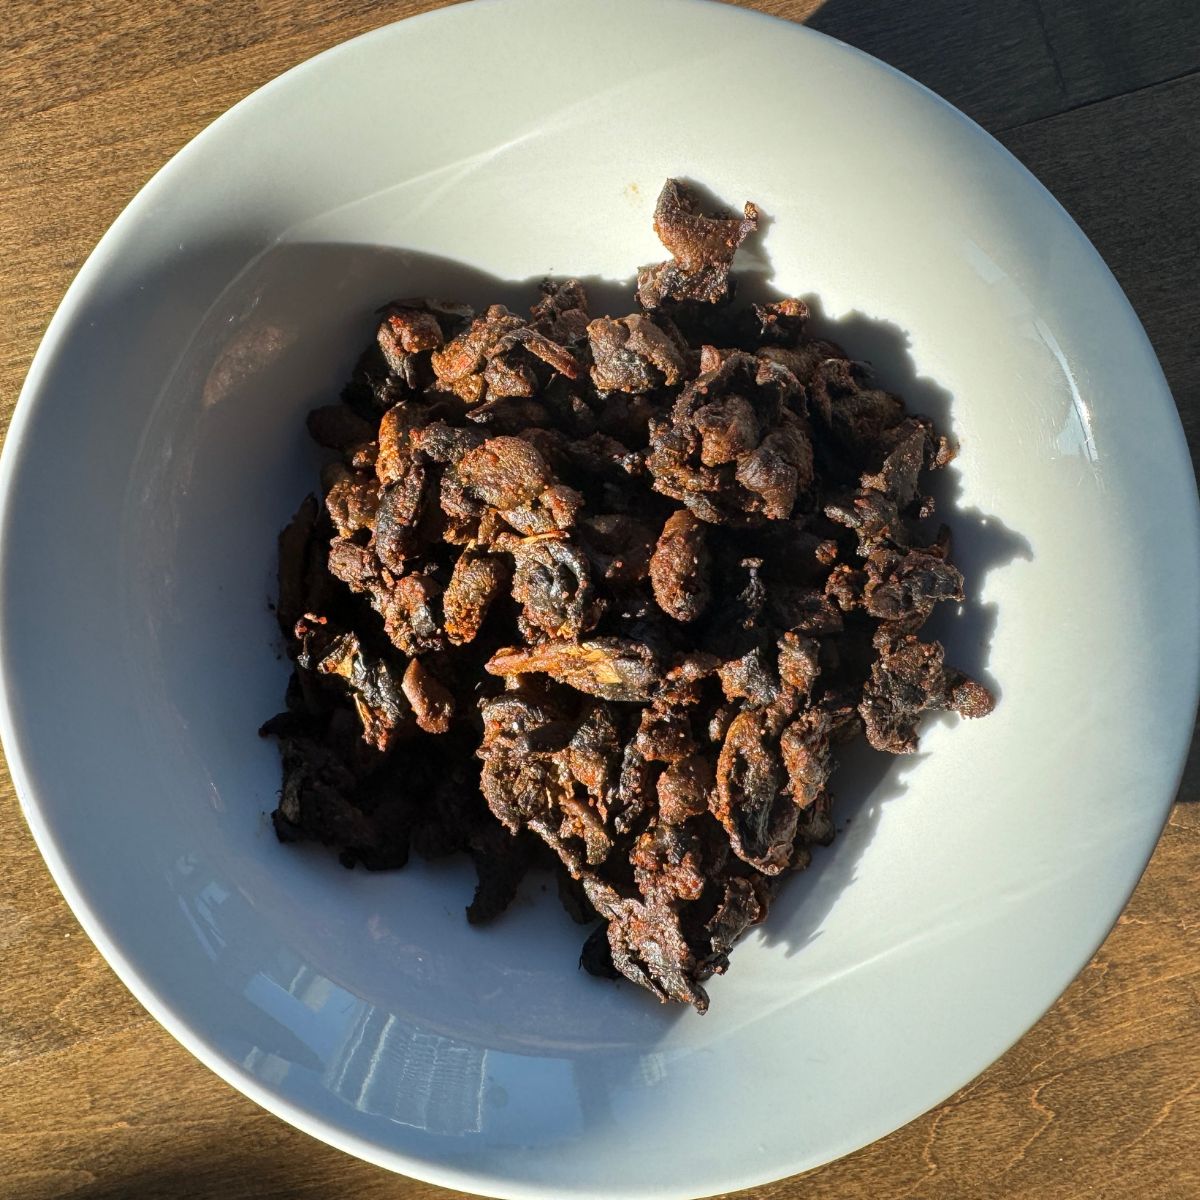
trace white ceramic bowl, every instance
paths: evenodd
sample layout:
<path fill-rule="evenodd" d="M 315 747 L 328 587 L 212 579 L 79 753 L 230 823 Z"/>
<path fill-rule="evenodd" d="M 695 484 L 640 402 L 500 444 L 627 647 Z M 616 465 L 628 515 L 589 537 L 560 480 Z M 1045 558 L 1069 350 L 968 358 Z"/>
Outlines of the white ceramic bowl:
<path fill-rule="evenodd" d="M 878 62 L 806 30 L 722 6 L 681 0 L 507 0 L 450 8 L 361 37 L 297 68 L 236 107 L 179 154 L 131 203 L 79 274 L 38 351 L 4 451 L 0 610 L 4 743 L 29 822 L 63 893 L 122 979 L 175 1036 L 232 1084 L 295 1125 L 365 1159 L 443 1184 L 507 1196 L 686 1197 L 749 1185 L 810 1167 L 875 1139 L 939 1101 L 997 1057 L 1046 1009 L 1104 937 L 1148 859 L 1176 785 L 1196 697 L 1198 564 L 1196 491 L 1175 411 L 1149 344 L 1114 280 L 1069 217 L 1004 150 L 950 107 Z M 772 220 L 758 251 L 781 289 L 816 296 L 848 347 L 961 439 L 948 508 L 974 604 L 940 623 L 954 659 L 997 685 L 1001 704 L 987 721 L 927 726 L 920 755 L 899 762 L 864 759 L 838 777 L 847 827 L 736 954 L 703 1019 L 578 972 L 579 931 L 536 888 L 491 930 L 466 926 L 471 872 L 459 864 L 372 875 L 276 843 L 266 819 L 279 783 L 276 750 L 254 731 L 278 707 L 285 678 L 268 609 L 276 532 L 316 476 L 302 414 L 336 394 L 381 302 L 397 294 L 530 298 L 529 278 L 572 272 L 616 281 L 663 255 L 649 224 L 654 196 L 668 174 L 692 175 L 732 204 L 752 197 Z"/>

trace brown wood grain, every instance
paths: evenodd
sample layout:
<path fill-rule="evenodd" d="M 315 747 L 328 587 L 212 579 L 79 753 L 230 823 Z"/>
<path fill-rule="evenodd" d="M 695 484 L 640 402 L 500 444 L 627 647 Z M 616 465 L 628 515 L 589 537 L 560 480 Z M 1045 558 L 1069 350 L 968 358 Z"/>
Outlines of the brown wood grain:
<path fill-rule="evenodd" d="M 994 1066 L 939 1108 L 868 1148 L 807 1175 L 745 1193 L 757 1200 L 956 1200 L 960 1198 L 1189 1200 L 1200 1195 L 1200 772 L 1195 751 L 1180 797 L 1144 879 L 1105 945 L 1049 1014 Z M 1200 221 L 1200 99 L 1198 7 L 1189 0 L 1016 0 L 1007 4 L 878 0 L 746 0 L 748 6 L 810 23 L 909 71 L 995 130 L 1073 212 L 1113 268 L 1146 325 L 1174 390 L 1195 453 L 1200 447 Z M 0 779 L 0 1196 L 14 1200 L 123 1198 L 378 1197 L 437 1200 L 453 1193 L 384 1173 L 313 1141 L 260 1110 L 191 1059 L 129 996 L 77 927 L 36 853 L 5 774 Z M 0 24 L 0 419 L 5 425 L 41 331 L 90 248 L 140 185 L 175 151 L 229 105 L 291 65 L 358 32 L 438 5 L 420 0 L 176 0 L 10 0 Z"/>

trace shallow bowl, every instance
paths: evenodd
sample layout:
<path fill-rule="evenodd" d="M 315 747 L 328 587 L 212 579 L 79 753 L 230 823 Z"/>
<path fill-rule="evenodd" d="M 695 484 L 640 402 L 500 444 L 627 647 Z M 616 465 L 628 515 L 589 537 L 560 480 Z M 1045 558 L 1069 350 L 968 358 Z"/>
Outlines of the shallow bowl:
<path fill-rule="evenodd" d="M 1017 162 L 961 114 L 883 64 L 803 28 L 696 0 L 507 0 L 458 6 L 376 31 L 301 65 L 230 111 L 167 165 L 120 216 L 70 288 L 29 373 L 0 467 L 0 723 L 13 777 L 37 841 L 79 920 L 133 992 L 182 1043 L 236 1087 L 298 1127 L 367 1160 L 442 1184 L 504 1196 L 687 1197 L 746 1186 L 817 1165 L 890 1131 L 965 1084 L 1030 1027 L 1084 964 L 1117 916 L 1149 857 L 1176 786 L 1196 698 L 1198 563 L 1196 490 L 1175 410 L 1148 341 L 1113 278 L 1070 218 Z M 277 532 L 316 476 L 302 415 L 336 395 L 384 300 L 421 293 L 529 304 L 537 277 L 576 273 L 596 280 L 597 307 L 630 303 L 619 282 L 661 254 L 649 215 L 666 176 L 690 176 L 732 205 L 753 198 L 770 220 L 740 265 L 761 287 L 811 297 L 825 327 L 962 445 L 940 497 L 973 600 L 937 624 L 955 662 L 995 686 L 1000 705 L 987 721 L 928 723 L 918 755 L 897 761 L 857 755 L 837 777 L 840 834 L 739 949 L 704 1018 L 578 971 L 579 932 L 536 885 L 491 929 L 466 925 L 471 872 L 461 863 L 372 875 L 275 843 L 267 818 L 279 786 L 277 753 L 255 730 L 279 705 L 286 676 L 269 607 Z"/>

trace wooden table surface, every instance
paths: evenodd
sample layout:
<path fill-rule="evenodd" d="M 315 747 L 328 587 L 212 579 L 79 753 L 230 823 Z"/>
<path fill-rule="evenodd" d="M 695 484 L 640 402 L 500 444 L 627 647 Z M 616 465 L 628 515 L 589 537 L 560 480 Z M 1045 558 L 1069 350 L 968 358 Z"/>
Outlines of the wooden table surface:
<path fill-rule="evenodd" d="M 1111 266 L 1147 328 L 1174 391 L 1195 457 L 1200 441 L 1200 8 L 1195 0 L 762 0 L 745 5 L 804 22 L 875 54 L 930 86 L 998 136 L 1063 202 Z M 1005 1057 L 945 1104 L 868 1148 L 821 1169 L 743 1195 L 768 1200 L 1105 1197 L 1200 1198 L 1200 765 L 1195 746 L 1178 802 L 1145 877 L 1106 943 L 1050 1013 Z M 132 999 L 80 931 L 33 846 L 5 773 L 0 774 L 0 1196 L 17 1200 L 52 1197 L 222 1198 L 279 1197 L 433 1200 L 453 1194 L 355 1161 L 287 1126 L 239 1095 L 189 1056 Z M 65 288 L 100 235 L 151 173 L 230 104 L 290 66 L 352 35 L 438 4 L 392 0 L 8 0 L 0 24 L 0 411 L 5 426 L 36 345 Z"/>

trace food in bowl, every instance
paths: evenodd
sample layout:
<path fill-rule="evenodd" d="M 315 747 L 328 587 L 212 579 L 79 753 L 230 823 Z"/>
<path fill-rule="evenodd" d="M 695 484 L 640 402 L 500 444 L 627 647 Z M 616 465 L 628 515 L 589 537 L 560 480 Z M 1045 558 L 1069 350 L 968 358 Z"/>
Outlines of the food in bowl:
<path fill-rule="evenodd" d="M 628 978 L 660 997 L 707 1010 L 706 980 L 726 970 L 735 941 L 763 918 L 784 879 L 833 838 L 830 783 L 837 747 L 862 733 L 874 749 L 902 755 L 916 749 L 920 714 L 935 708 L 981 717 L 994 703 L 986 688 L 945 664 L 941 644 L 917 636 L 936 604 L 965 598 L 945 526 L 933 528 L 923 475 L 951 461 L 951 445 L 834 343 L 811 334 L 803 300 L 736 305 L 732 259 L 760 220 L 752 203 L 739 215 L 707 212 L 692 187 L 669 179 L 656 202 L 655 228 L 672 258 L 638 273 L 636 312 L 594 318 L 579 280 L 547 281 L 527 318 L 494 304 L 480 315 L 459 303 L 420 298 L 390 303 L 340 402 L 309 414 L 311 436 L 338 455 L 280 537 L 278 616 L 294 666 L 285 710 L 262 728 L 280 742 L 284 782 L 273 822 L 281 841 L 315 840 L 336 848 L 347 867 L 400 868 L 413 850 L 430 857 L 466 851 L 480 877 L 467 919 L 485 923 L 505 910 L 531 867 L 551 865 L 570 915 L 593 926 L 580 960 L 592 974 Z"/>

